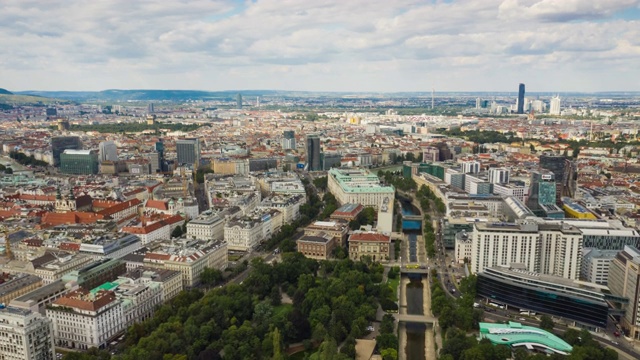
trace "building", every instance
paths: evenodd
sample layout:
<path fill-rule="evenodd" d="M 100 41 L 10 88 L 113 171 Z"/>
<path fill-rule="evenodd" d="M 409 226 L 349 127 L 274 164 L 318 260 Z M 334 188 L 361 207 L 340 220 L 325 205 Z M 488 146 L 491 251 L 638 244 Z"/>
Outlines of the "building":
<path fill-rule="evenodd" d="M 510 179 L 510 173 L 508 169 L 504 168 L 490 168 L 488 172 L 488 174 L 489 182 L 493 184 L 505 184 L 509 183 Z"/>
<path fill-rule="evenodd" d="M 12 300 L 9 305 L 13 307 L 29 310 L 34 312 L 38 312 L 44 315 L 46 306 L 47 306 L 66 294 L 77 289 L 78 287 L 77 283 L 73 282 L 66 282 L 61 280 L 57 280 L 49 284 L 42 286 Z"/>
<path fill-rule="evenodd" d="M 224 237 L 224 230 L 225 224 L 224 219 L 215 214 L 207 216 L 203 215 L 187 223 L 187 237 L 191 239 L 214 241 L 222 240 Z"/>
<path fill-rule="evenodd" d="M 93 292 L 80 288 L 55 301 L 46 310 L 46 316 L 53 322 L 54 336 L 56 346 L 82 350 L 86 350 L 92 347 L 103 348 L 107 346 L 110 341 L 125 330 L 125 319 L 121 300 L 117 299 L 115 292 L 102 290 Z"/>
<path fill-rule="evenodd" d="M 565 191 L 565 183 L 567 183 L 565 176 L 565 172 L 567 164 L 567 158 L 564 156 L 548 155 L 542 154 L 539 159 L 540 168 L 550 171 L 554 174 L 554 180 L 556 183 L 556 200 L 558 204 L 562 196 L 566 195 Z"/>
<path fill-rule="evenodd" d="M 318 236 L 323 233 L 331 236 L 337 239 L 337 244 L 344 247 L 346 244 L 347 235 L 349 230 L 348 223 L 344 221 L 336 220 L 332 221 L 316 221 L 304 228 L 304 236 Z"/>
<path fill-rule="evenodd" d="M 491 194 L 493 186 L 488 180 L 486 173 L 474 174 L 469 173 L 464 176 L 465 181 L 464 190 L 471 195 L 480 195 Z"/>
<path fill-rule="evenodd" d="M 348 203 L 343 205 L 332 213 L 330 216 L 330 219 L 335 220 L 343 220 L 348 222 L 356 219 L 361 212 L 363 211 L 364 207 L 360 204 L 352 204 Z"/>
<path fill-rule="evenodd" d="M 239 93 L 238 92 L 236 99 L 236 108 L 239 110 L 241 110 L 243 105 L 243 99 L 241 94 Z"/>
<path fill-rule="evenodd" d="M 125 273 L 126 271 L 126 266 L 125 262 L 119 259 L 110 259 L 106 258 L 92 263 L 77 270 L 72 271 L 63 276 L 62 281 L 65 283 L 73 282 L 81 287 L 91 289 L 96 287 L 103 283 L 110 281 Z"/>
<path fill-rule="evenodd" d="M 189 165 L 199 164 L 200 160 L 200 144 L 199 139 L 195 138 L 190 139 L 182 139 L 176 140 L 177 163 L 180 165 L 185 164 L 191 164 Z"/>
<path fill-rule="evenodd" d="M 462 172 L 465 174 L 476 174 L 480 172 L 480 163 L 477 161 L 467 161 L 462 163 Z"/>
<path fill-rule="evenodd" d="M 575 202 L 569 197 L 563 197 L 562 199 L 563 209 L 568 218 L 587 219 L 598 219 L 595 215 L 585 207 Z"/>
<path fill-rule="evenodd" d="M 149 103 L 148 105 L 148 109 L 147 113 L 149 114 L 153 114 L 155 112 L 154 109 L 154 105 L 153 103 Z"/>
<path fill-rule="evenodd" d="M 372 261 L 376 262 L 387 261 L 391 259 L 391 240 L 389 235 L 385 235 L 380 233 L 372 232 L 355 231 L 350 235 L 348 240 L 349 258 L 355 261 L 360 260 L 365 256 L 371 258 Z"/>
<path fill-rule="evenodd" d="M 394 207 L 395 203 L 394 198 L 385 197 L 382 203 L 379 208 L 378 213 L 377 223 L 376 227 L 377 231 L 385 234 L 389 234 L 393 232 L 394 218 Z"/>
<path fill-rule="evenodd" d="M 78 150 L 82 149 L 82 144 L 79 137 L 75 136 L 61 136 L 59 137 L 52 137 L 51 140 L 52 155 L 54 163 L 53 166 L 59 166 L 60 162 L 60 157 L 63 152 L 68 149 L 74 150 Z"/>
<path fill-rule="evenodd" d="M 110 259 L 118 259 L 140 248 L 143 245 L 140 239 L 137 235 L 129 234 L 125 234 L 122 236 L 105 236 L 96 238 L 92 243 L 81 243 L 79 253 L 87 255 L 91 257 L 95 260 Z"/>
<path fill-rule="evenodd" d="M 636 340 L 640 340 L 640 251 L 637 247 L 629 246 L 625 246 L 624 250 L 618 253 L 610 264 L 608 284 L 609 288 L 614 295 L 624 297 L 629 299 L 628 304 L 623 305 L 624 313 L 620 320 L 620 324 L 624 330 L 626 335 Z"/>
<path fill-rule="evenodd" d="M 228 244 L 229 250 L 242 251 L 248 251 L 253 249 L 259 245 L 264 239 L 264 235 L 263 222 L 253 219 L 243 218 L 245 219 L 235 219 L 228 222 L 224 225 L 224 239 Z"/>
<path fill-rule="evenodd" d="M 524 114 L 525 85 L 526 84 L 520 83 L 519 86 L 518 96 L 517 105 L 517 114 Z"/>
<path fill-rule="evenodd" d="M 283 150 L 295 150 L 296 146 L 295 131 L 291 130 L 288 130 L 283 132 L 283 138 L 281 144 Z"/>
<path fill-rule="evenodd" d="M 60 172 L 67 174 L 83 175 L 98 174 L 99 168 L 98 153 L 94 150 L 72 150 L 66 149 L 60 156 Z"/>
<path fill-rule="evenodd" d="M 328 170 L 335 167 L 341 167 L 342 165 L 342 156 L 340 153 L 334 152 L 322 152 L 320 156 L 322 165 L 322 170 Z"/>
<path fill-rule="evenodd" d="M 567 355 L 572 351 L 573 347 L 554 334 L 539 328 L 530 326 L 526 326 L 516 322 L 508 322 L 507 324 L 491 323 L 485 323 L 481 322 L 479 325 L 479 340 L 487 339 L 494 345 L 503 345 L 509 347 L 514 351 L 519 348 L 540 353 L 553 353 L 563 355 Z"/>
<path fill-rule="evenodd" d="M 589 282 L 603 285 L 607 285 L 609 276 L 610 266 L 611 263 L 619 251 L 617 250 L 603 250 L 588 248 L 583 250 L 584 254 L 581 269 L 581 279 Z"/>
<path fill-rule="evenodd" d="M 181 272 L 172 270 L 146 267 L 141 266 L 130 270 L 118 278 L 124 278 L 136 283 L 146 283 L 151 281 L 159 283 L 162 289 L 161 296 L 161 302 L 166 303 L 175 297 L 184 289 Z"/>
<path fill-rule="evenodd" d="M 228 247 L 226 242 L 198 241 L 200 240 L 181 240 L 179 244 L 167 243 L 160 244 L 160 246 L 145 254 L 143 262 L 144 266 L 148 267 L 178 271 L 182 274 L 182 279 L 184 288 L 190 288 L 199 284 L 202 271 L 206 268 L 222 270 L 226 269 L 228 262 Z"/>
<path fill-rule="evenodd" d="M 9 304 L 11 300 L 38 288 L 42 286 L 42 279 L 37 276 L 29 274 L 19 274 L 14 277 L 0 284 L 0 304 Z"/>
<path fill-rule="evenodd" d="M 122 227 L 122 232 L 123 232 L 135 235 L 139 237 L 142 245 L 146 245 L 152 242 L 160 240 L 170 240 L 172 231 L 178 226 L 184 223 L 184 219 L 179 215 L 173 215 L 166 218 L 141 226 Z"/>
<path fill-rule="evenodd" d="M 460 264 L 470 261 L 472 254 L 472 238 L 469 233 L 463 231 L 455 234 L 455 246 L 454 250 L 455 256 L 455 261 Z"/>
<path fill-rule="evenodd" d="M 320 139 L 319 135 L 315 134 L 307 135 L 306 144 L 306 149 L 307 167 L 306 165 L 308 171 L 318 171 L 322 169 L 322 165 L 320 159 L 320 154 L 321 150 Z"/>
<path fill-rule="evenodd" d="M 332 253 L 338 242 L 334 236 L 323 232 L 321 232 L 315 235 L 304 235 L 296 241 L 297 247 L 297 251 L 306 257 L 318 260 L 327 260 L 331 257 Z"/>
<path fill-rule="evenodd" d="M 493 193 L 497 195 L 501 195 L 507 197 L 513 197 L 517 198 L 520 202 L 525 203 L 526 199 L 529 195 L 529 187 L 523 182 L 514 182 L 510 183 L 493 183 Z"/>
<path fill-rule="evenodd" d="M 449 216 L 441 220 L 441 227 L 441 237 L 443 244 L 446 249 L 454 249 L 455 245 L 456 239 L 457 234 L 463 232 L 469 233 L 473 232 L 475 222 L 480 221 L 480 219 L 473 218 L 459 217 L 455 217 Z"/>
<path fill-rule="evenodd" d="M 550 109 L 549 113 L 552 115 L 560 115 L 561 113 L 561 100 L 559 96 L 554 96 L 550 101 Z"/>
<path fill-rule="evenodd" d="M 440 151 L 437 147 L 431 146 L 427 146 L 422 149 L 423 151 L 423 157 L 422 162 L 438 162 L 440 157 Z"/>
<path fill-rule="evenodd" d="M 556 316 L 572 322 L 574 326 L 578 324 L 591 330 L 605 329 L 609 315 L 609 306 L 607 302 L 613 302 L 624 303 L 626 299 L 607 293 L 608 289 L 600 285 L 530 272 L 520 268 L 491 267 L 478 274 L 477 281 L 477 292 L 478 296 L 486 299 L 489 305 L 512 307 Z"/>
<path fill-rule="evenodd" d="M 54 339 L 54 332 L 51 320 L 39 313 L 13 307 L 0 308 L 0 357 L 4 360 L 55 360 Z"/>
<path fill-rule="evenodd" d="M 366 170 L 360 169 L 334 169 L 328 171 L 328 191 L 332 193 L 340 204 L 353 203 L 359 203 L 366 207 L 373 207 L 376 211 L 385 198 L 394 198 L 396 189 L 392 186 L 386 186 L 382 184 L 377 176 Z"/>
<path fill-rule="evenodd" d="M 528 271 L 537 273 L 554 275 L 569 279 L 579 279 L 581 267 L 583 243 L 583 238 L 580 230 L 568 224 L 537 223 L 529 221 L 518 223 L 475 223 L 472 238 L 471 270 L 475 273 L 479 273 L 490 267 L 518 264 Z"/>
<path fill-rule="evenodd" d="M 118 161 L 117 149 L 116 144 L 112 141 L 104 141 L 99 143 L 99 158 L 100 162 L 107 161 Z"/>

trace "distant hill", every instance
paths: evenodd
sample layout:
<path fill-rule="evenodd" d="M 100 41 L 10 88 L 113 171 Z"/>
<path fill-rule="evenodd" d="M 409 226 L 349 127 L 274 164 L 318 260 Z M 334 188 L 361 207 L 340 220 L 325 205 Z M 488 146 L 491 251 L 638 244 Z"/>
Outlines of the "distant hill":
<path fill-rule="evenodd" d="M 0 89 L 0 95 L 13 95 L 13 93 L 5 89 L 1 88 Z"/>
<path fill-rule="evenodd" d="M 97 100 L 106 101 L 177 101 L 198 100 L 219 99 L 234 100 L 239 93 L 246 97 L 251 97 L 277 94 L 280 92 L 269 90 L 220 91 L 215 92 L 192 90 L 120 90 L 114 89 L 94 92 L 86 91 L 22 91 L 18 94 L 49 97 L 68 100 L 81 101 L 93 101 Z"/>

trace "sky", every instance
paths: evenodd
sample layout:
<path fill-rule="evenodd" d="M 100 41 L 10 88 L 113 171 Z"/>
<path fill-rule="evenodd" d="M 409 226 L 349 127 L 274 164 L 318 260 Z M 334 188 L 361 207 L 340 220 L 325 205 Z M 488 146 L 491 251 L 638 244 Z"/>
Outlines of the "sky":
<path fill-rule="evenodd" d="M 0 4 L 0 88 L 11 90 L 57 90 L 90 91 L 109 89 L 281 90 L 371 92 L 434 91 L 517 91 L 518 83 L 526 83 L 527 91 L 552 92 L 640 91 L 640 0 L 257 0 L 251 1 L 193 0 L 3 0 Z"/>

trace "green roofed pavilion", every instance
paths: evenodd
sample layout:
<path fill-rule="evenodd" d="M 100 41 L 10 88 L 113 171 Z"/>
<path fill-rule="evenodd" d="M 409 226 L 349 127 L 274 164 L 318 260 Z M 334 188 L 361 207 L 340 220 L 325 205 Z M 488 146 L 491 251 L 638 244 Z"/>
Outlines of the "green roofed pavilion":
<path fill-rule="evenodd" d="M 549 332 L 539 328 L 523 325 L 517 322 L 509 322 L 509 324 L 479 323 L 480 333 L 480 339 L 489 339 L 495 345 L 505 345 L 513 347 L 523 347 L 529 350 L 535 350 L 549 352 L 549 351 L 564 355 L 566 355 L 572 351 L 572 346 L 557 336 Z"/>

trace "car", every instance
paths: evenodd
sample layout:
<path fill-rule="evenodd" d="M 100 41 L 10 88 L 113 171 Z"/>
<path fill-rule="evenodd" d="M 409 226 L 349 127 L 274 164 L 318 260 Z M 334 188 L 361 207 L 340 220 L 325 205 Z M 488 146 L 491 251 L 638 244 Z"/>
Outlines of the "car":
<path fill-rule="evenodd" d="M 520 321 L 526 321 L 526 319 L 521 317 L 522 318 L 517 319 Z"/>
<path fill-rule="evenodd" d="M 618 345 L 620 344 L 616 341 L 610 341 L 613 343 L 611 344 Z"/>
<path fill-rule="evenodd" d="M 372 332 L 375 330 L 373 326 L 368 326 L 366 329 L 367 331 Z"/>

